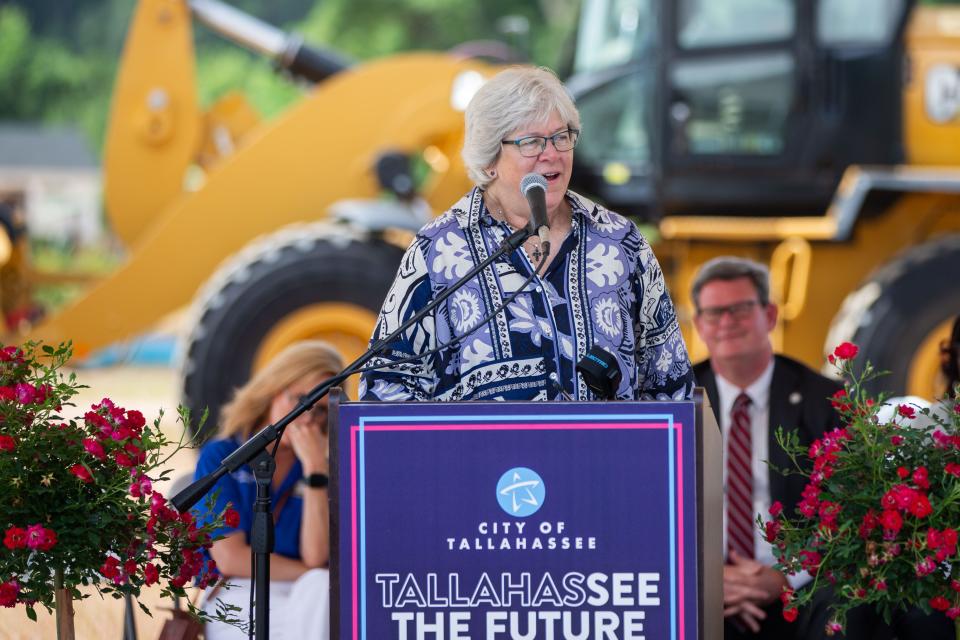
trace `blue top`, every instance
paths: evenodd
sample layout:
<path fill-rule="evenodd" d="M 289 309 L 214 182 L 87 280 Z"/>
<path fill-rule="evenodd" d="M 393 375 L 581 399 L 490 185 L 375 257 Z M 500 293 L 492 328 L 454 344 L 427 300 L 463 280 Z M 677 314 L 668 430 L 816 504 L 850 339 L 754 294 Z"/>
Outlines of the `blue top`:
<path fill-rule="evenodd" d="M 542 278 L 538 277 L 501 313 L 478 327 L 478 322 L 515 292 L 534 267 L 521 250 L 501 258 L 447 299 L 434 313 L 413 327 L 369 364 L 385 364 L 436 348 L 455 337 L 468 336 L 459 343 L 421 360 L 365 373 L 361 380 L 360 396 L 366 400 L 548 400 L 561 398 L 560 387 L 575 400 L 596 399 L 575 370 L 576 363 L 596 344 L 614 355 L 622 374 L 617 400 L 689 400 L 695 383 L 685 344 L 659 263 L 645 238 L 634 223 L 568 190 L 566 197 L 572 211 L 572 228 Z M 407 251 L 381 311 L 372 341 L 388 334 L 499 247 L 512 230 L 486 210 L 481 189 L 474 189 L 444 214 L 422 228 Z"/>
<path fill-rule="evenodd" d="M 218 513 L 227 507 L 229 502 L 240 515 L 240 526 L 236 529 L 225 527 L 216 530 L 213 535 L 226 534 L 239 530 L 245 532 L 246 542 L 250 544 L 250 533 L 252 526 L 253 508 L 256 498 L 257 485 L 251 469 L 245 465 L 236 471 L 219 479 L 209 495 L 220 490 L 213 511 Z M 293 490 L 275 521 L 275 553 L 300 560 L 299 546 L 303 507 L 303 497 Z M 233 438 L 212 440 L 201 448 L 194 479 L 198 479 L 217 469 L 224 458 L 236 450 L 242 443 Z M 276 509 L 278 499 L 286 492 L 297 488 L 296 484 L 303 475 L 301 463 L 297 460 L 279 487 L 271 492 L 272 507 Z M 202 512 L 206 510 L 201 506 L 194 514 L 202 524 Z"/>

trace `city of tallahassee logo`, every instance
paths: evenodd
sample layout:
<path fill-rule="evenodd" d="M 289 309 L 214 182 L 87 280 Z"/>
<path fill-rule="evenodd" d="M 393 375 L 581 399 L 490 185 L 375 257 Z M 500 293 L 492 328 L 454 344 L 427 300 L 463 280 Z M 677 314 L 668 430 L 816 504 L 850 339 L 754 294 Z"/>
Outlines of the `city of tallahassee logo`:
<path fill-rule="evenodd" d="M 505 512 L 513 517 L 522 518 L 527 517 L 537 512 L 543 504 L 545 496 L 545 487 L 542 479 L 537 472 L 525 467 L 517 467 L 507 471 L 500 477 L 496 490 L 498 503 Z"/>

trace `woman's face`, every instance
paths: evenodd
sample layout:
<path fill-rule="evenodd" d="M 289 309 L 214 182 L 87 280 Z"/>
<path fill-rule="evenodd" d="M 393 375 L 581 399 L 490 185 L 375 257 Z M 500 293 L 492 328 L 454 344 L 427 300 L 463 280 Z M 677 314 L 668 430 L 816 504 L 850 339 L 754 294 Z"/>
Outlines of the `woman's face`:
<path fill-rule="evenodd" d="M 573 150 L 561 152 L 548 140 L 545 149 L 539 155 L 532 157 L 523 156 L 515 144 L 503 144 L 500 154 L 495 164 L 487 170 L 496 171 L 496 176 L 487 189 L 504 209 L 515 215 L 530 211 L 528 205 L 520 190 L 520 182 L 525 175 L 532 172 L 539 173 L 547 179 L 546 203 L 548 215 L 553 216 L 562 204 L 571 178 L 573 155 Z M 555 112 L 545 123 L 518 128 L 507 136 L 505 140 L 515 140 L 529 136 L 541 136 L 548 137 L 568 129 L 568 124 Z"/>
<path fill-rule="evenodd" d="M 306 395 L 316 386 L 335 374 L 328 372 L 323 372 L 308 376 L 289 386 L 274 397 L 269 407 L 268 416 L 270 423 L 274 424 L 295 408 L 301 397 Z M 307 426 L 318 429 L 325 433 L 327 429 L 327 418 L 328 396 L 325 396 L 315 404 L 311 410 L 300 415 L 292 424 Z M 281 448 L 290 448 L 289 439 L 282 438 L 279 443 Z"/>

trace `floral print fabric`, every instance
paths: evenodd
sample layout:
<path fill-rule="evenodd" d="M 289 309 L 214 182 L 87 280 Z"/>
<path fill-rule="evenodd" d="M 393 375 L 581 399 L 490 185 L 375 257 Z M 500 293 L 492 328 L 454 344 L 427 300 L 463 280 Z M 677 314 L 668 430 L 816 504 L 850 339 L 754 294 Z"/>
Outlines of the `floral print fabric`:
<path fill-rule="evenodd" d="M 537 276 L 505 310 L 478 327 L 479 322 L 517 291 L 534 268 L 523 250 L 500 258 L 442 303 L 438 309 L 395 341 L 367 366 L 383 365 L 432 350 L 458 337 L 458 342 L 418 361 L 367 372 L 362 376 L 360 394 L 363 400 L 551 400 L 566 396 L 581 401 L 594 397 L 575 369 L 576 363 L 596 344 L 615 356 L 622 374 L 617 399 L 689 399 L 695 384 L 687 352 L 662 272 L 649 244 L 632 222 L 570 191 L 566 198 L 572 209 L 572 229 L 542 278 Z M 480 189 L 474 189 L 445 213 L 422 228 L 407 251 L 381 311 L 371 343 L 382 339 L 498 248 L 512 230 L 503 222 L 495 219 L 485 207 Z"/>

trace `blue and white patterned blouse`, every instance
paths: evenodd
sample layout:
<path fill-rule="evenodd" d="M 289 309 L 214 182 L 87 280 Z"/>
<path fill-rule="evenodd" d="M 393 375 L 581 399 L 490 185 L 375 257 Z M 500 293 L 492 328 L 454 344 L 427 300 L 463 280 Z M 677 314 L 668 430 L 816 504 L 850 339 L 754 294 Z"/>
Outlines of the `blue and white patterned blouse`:
<path fill-rule="evenodd" d="M 500 314 L 476 329 L 476 324 L 519 288 L 534 269 L 529 259 L 520 249 L 498 260 L 444 302 L 436 312 L 410 329 L 369 365 L 386 363 L 428 351 L 466 333 L 464 340 L 423 360 L 363 374 L 359 391 L 363 400 L 544 400 L 561 398 L 559 387 L 576 401 L 595 398 L 575 370 L 575 364 L 596 344 L 615 355 L 622 373 L 617 399 L 689 399 L 695 383 L 684 340 L 658 263 L 649 244 L 632 222 L 570 191 L 566 196 L 572 210 L 572 229 L 542 278 L 537 278 Z M 445 213 L 422 228 L 406 252 L 380 314 L 372 343 L 387 335 L 490 254 L 512 231 L 505 222 L 494 219 L 483 203 L 482 191 L 475 188 Z"/>

